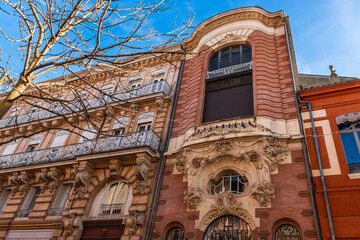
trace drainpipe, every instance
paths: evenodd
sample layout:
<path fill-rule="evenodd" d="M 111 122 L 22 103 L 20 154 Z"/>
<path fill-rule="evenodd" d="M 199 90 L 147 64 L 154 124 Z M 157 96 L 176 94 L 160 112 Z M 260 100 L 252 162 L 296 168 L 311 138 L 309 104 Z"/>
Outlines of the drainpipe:
<path fill-rule="evenodd" d="M 168 124 L 168 127 L 164 143 L 164 146 L 160 154 L 159 162 L 156 174 L 154 189 L 151 196 L 150 205 L 148 213 L 146 220 L 145 230 L 144 231 L 143 240 L 152 239 L 152 234 L 158 203 L 160 193 L 160 189 L 162 184 L 163 175 L 166 163 L 166 158 L 164 154 L 167 150 L 170 139 L 175 113 L 179 92 L 182 76 L 184 65 L 185 57 L 184 53 L 184 60 L 181 61 L 180 68 L 178 75 L 178 79 L 176 84 L 174 98 L 172 104 L 170 116 Z"/>
<path fill-rule="evenodd" d="M 310 194 L 311 201 L 313 213 L 316 232 L 317 238 L 317 240 L 321 240 L 322 239 L 321 232 L 319 224 L 319 220 L 316 202 L 314 194 L 314 190 L 313 186 L 312 175 L 311 169 L 309 161 L 307 144 L 306 143 L 305 138 L 302 138 L 302 147 L 305 161 L 305 165 L 307 174 L 308 185 Z M 294 75 L 292 59 L 291 57 L 292 55 L 290 49 L 290 39 L 288 31 L 291 33 L 290 30 L 289 18 L 287 17 L 285 20 L 285 28 L 284 26 L 286 38 L 290 64 L 292 79 L 295 96 L 296 107 L 297 111 L 298 121 L 301 135 L 305 136 L 303 125 L 302 116 L 300 112 L 299 103 L 299 99 L 297 93 L 295 79 Z"/>

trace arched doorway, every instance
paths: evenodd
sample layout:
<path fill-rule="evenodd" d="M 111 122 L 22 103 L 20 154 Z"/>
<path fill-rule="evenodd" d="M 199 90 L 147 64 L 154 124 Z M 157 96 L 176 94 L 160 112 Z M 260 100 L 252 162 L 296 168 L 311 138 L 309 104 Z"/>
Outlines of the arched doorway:
<path fill-rule="evenodd" d="M 253 235 L 252 230 L 250 226 L 246 221 L 239 217 L 231 215 L 223 216 L 216 219 L 206 228 L 203 240 L 253 240 Z"/>

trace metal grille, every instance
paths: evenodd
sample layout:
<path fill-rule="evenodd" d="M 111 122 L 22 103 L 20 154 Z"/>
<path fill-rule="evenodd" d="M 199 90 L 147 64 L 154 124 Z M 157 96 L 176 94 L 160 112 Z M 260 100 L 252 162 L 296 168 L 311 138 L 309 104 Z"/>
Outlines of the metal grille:
<path fill-rule="evenodd" d="M 240 218 L 235 216 L 222 216 L 211 223 L 207 228 L 205 232 L 203 240 L 253 240 L 253 234 L 251 228 L 247 222 Z"/>
<path fill-rule="evenodd" d="M 184 232 L 182 228 L 178 227 L 174 227 L 172 228 L 168 231 L 166 236 L 166 240 L 183 240 L 184 238 Z"/>
<path fill-rule="evenodd" d="M 293 226 L 288 224 L 284 224 L 277 228 L 277 229 L 275 233 L 275 239 L 278 240 L 300 240 L 300 234 L 298 230 L 298 229 Z"/>
<path fill-rule="evenodd" d="M 120 217 L 121 215 L 121 211 L 123 207 L 123 204 L 102 204 L 100 208 L 100 211 L 98 217 L 101 218 L 105 218 L 109 217 L 113 218 L 116 217 Z"/>

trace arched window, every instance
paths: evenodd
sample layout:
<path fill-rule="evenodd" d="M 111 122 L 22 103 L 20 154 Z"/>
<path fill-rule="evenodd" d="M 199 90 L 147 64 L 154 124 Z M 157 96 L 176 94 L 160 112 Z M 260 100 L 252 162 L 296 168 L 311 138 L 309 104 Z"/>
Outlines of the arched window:
<path fill-rule="evenodd" d="M 278 240 L 300 240 L 300 233 L 297 228 L 289 224 L 283 224 L 276 229 L 275 235 L 275 239 Z"/>
<path fill-rule="evenodd" d="M 239 194 L 245 191 L 248 185 L 248 181 L 247 181 L 246 177 L 242 176 L 234 171 L 224 171 L 219 174 L 213 179 L 210 180 L 208 188 L 210 194 L 215 195 L 220 194 L 224 192 L 231 192 L 235 194 Z"/>
<path fill-rule="evenodd" d="M 112 183 L 106 184 L 104 188 L 99 192 L 94 201 L 90 213 L 90 217 L 103 218 L 117 218 L 127 213 L 127 210 L 131 202 L 132 196 L 131 192 L 131 188 L 128 183 L 116 181 Z"/>
<path fill-rule="evenodd" d="M 351 173 L 360 173 L 360 112 L 354 112 L 352 113 L 348 113 L 337 117 L 336 120 L 343 146 L 350 174 Z"/>
<path fill-rule="evenodd" d="M 250 45 L 235 45 L 222 49 L 217 52 L 210 58 L 206 81 L 203 122 L 208 122 L 230 118 L 250 116 L 253 115 L 252 67 L 252 53 Z"/>
<path fill-rule="evenodd" d="M 184 232 L 182 228 L 178 227 L 174 227 L 172 228 L 167 232 L 166 236 L 166 240 L 183 240 L 184 238 Z"/>
<path fill-rule="evenodd" d="M 250 240 L 254 239 L 251 227 L 246 221 L 236 216 L 228 215 L 230 216 L 222 216 L 216 219 L 206 228 L 203 240 L 224 240 L 233 239 Z"/>

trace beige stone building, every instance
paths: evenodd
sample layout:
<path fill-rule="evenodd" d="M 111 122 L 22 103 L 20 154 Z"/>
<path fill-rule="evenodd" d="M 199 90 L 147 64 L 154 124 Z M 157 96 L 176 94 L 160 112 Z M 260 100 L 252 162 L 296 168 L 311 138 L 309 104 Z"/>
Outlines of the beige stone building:
<path fill-rule="evenodd" d="M 112 70 L 93 74 L 81 82 L 77 76 L 68 76 L 49 81 L 49 86 L 45 90 L 53 94 L 59 94 L 59 99 L 63 100 L 66 104 L 41 100 L 33 101 L 31 106 L 18 102 L 0 122 L 0 134 L 3 142 L 10 142 L 0 147 L 0 239 L 131 239 L 139 239 L 142 233 L 158 160 L 166 132 L 178 73 L 179 60 L 171 64 L 159 56 L 143 60 L 137 60 L 123 67 L 122 72 Z M 55 87 L 66 81 L 82 90 L 74 91 L 70 89 Z M 86 104 L 87 114 L 76 112 L 82 109 L 82 104 Z M 30 137 L 9 141 L 19 136 L 32 134 Z"/>

